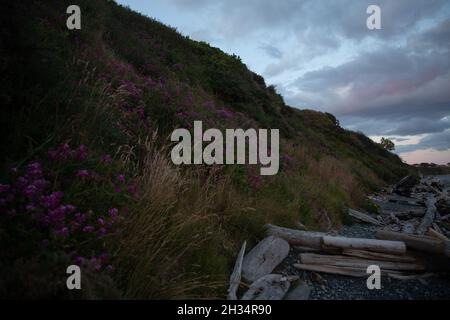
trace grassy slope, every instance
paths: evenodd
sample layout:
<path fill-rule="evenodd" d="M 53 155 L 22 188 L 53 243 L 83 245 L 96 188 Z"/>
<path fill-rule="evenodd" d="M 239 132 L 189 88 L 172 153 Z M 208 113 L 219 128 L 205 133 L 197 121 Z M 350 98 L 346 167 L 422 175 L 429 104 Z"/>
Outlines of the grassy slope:
<path fill-rule="evenodd" d="M 129 205 L 130 215 L 124 223 L 123 235 L 115 239 L 117 272 L 113 277 L 123 295 L 134 297 L 183 297 L 191 295 L 214 295 L 228 271 L 233 257 L 243 239 L 255 240 L 262 235 L 261 225 L 268 222 L 293 225 L 299 220 L 313 228 L 326 228 L 341 224 L 345 206 L 361 205 L 365 192 L 397 179 L 410 170 L 395 156 L 363 135 L 340 128 L 333 116 L 309 110 L 298 110 L 285 105 L 280 95 L 266 85 L 263 78 L 248 70 L 238 57 L 228 55 L 204 43 L 192 41 L 167 26 L 107 1 L 77 1 L 82 9 L 82 31 L 68 31 L 65 27 L 66 1 L 35 1 L 24 5 L 18 2 L 1 4 L 7 10 L 2 10 L 0 58 L 3 81 L 0 85 L 0 99 L 4 115 L 0 124 L 3 179 L 7 179 L 6 168 L 39 157 L 49 148 L 70 140 L 71 145 L 85 144 L 96 155 L 107 153 L 115 155 L 113 164 L 137 181 L 140 194 Z M 174 168 L 167 157 L 169 144 L 167 137 L 174 128 L 190 126 L 194 120 L 202 120 L 205 126 L 223 128 L 279 128 L 282 134 L 282 171 L 275 177 L 261 179 L 255 168 L 238 166 L 210 168 Z"/>

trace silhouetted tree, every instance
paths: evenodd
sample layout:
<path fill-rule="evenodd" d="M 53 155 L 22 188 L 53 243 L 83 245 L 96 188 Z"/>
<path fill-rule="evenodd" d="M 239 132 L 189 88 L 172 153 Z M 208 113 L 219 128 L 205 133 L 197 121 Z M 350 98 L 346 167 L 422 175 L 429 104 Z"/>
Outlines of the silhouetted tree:
<path fill-rule="evenodd" d="M 382 137 L 381 140 L 381 144 L 383 147 L 385 149 L 389 151 L 394 151 L 395 149 L 395 144 L 390 139 Z"/>

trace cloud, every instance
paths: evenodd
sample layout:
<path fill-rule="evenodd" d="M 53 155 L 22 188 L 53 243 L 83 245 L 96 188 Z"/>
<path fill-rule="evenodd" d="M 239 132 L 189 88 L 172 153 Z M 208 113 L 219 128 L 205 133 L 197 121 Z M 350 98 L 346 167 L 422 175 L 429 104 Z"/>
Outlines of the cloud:
<path fill-rule="evenodd" d="M 408 120 L 399 124 L 395 129 L 389 131 L 390 134 L 398 135 L 402 136 L 409 135 L 414 135 L 426 133 L 437 133 L 447 130 L 445 129 L 450 129 L 450 119 L 446 118 L 437 121 L 429 119 L 416 118 L 414 119 Z"/>
<path fill-rule="evenodd" d="M 405 136 L 415 136 L 416 145 L 402 146 L 400 150 L 410 150 L 427 147 L 443 149 L 447 146 L 443 140 L 449 128 L 447 120 L 442 119 L 450 114 L 450 5 L 449 0 L 376 0 L 381 9 L 382 29 L 373 31 L 366 29 L 367 6 L 375 3 L 371 0 L 245 0 L 153 0 L 148 2 L 133 0 L 117 0 L 122 3 L 145 9 L 147 14 L 175 27 L 179 30 L 197 40 L 203 40 L 230 53 L 236 53 L 255 71 L 265 76 L 267 83 L 276 85 L 286 102 L 294 107 L 314 109 L 334 113 L 345 127 L 373 136 L 389 136 L 400 142 Z"/>
<path fill-rule="evenodd" d="M 261 45 L 259 48 L 263 50 L 266 54 L 272 58 L 276 59 L 280 59 L 283 57 L 283 53 L 277 48 L 271 45 L 267 45 L 267 44 L 265 45 Z"/>
<path fill-rule="evenodd" d="M 450 129 L 442 132 L 425 136 L 418 144 L 414 144 L 399 146 L 396 148 L 397 152 L 402 153 L 425 149 L 432 149 L 440 151 L 444 151 L 450 149 Z"/>
<path fill-rule="evenodd" d="M 419 143 L 398 147 L 398 152 L 405 152 L 428 148 L 443 150 L 450 148 L 450 139 L 448 131 L 450 127 L 450 47 L 449 19 L 445 19 L 441 23 L 408 36 L 402 45 L 388 43 L 373 50 L 366 49 L 347 62 L 333 67 L 327 66 L 305 73 L 290 84 L 284 91 L 288 94 L 287 101 L 298 106 L 315 106 L 324 111 L 335 113 L 343 125 L 353 130 L 360 131 L 370 135 L 388 135 L 400 141 L 401 137 L 427 134 Z"/>

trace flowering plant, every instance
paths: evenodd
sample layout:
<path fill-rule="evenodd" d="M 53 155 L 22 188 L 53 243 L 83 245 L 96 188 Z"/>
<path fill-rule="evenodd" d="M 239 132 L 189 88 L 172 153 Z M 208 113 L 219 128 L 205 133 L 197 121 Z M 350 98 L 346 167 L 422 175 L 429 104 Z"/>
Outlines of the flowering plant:
<path fill-rule="evenodd" d="M 103 155 L 98 159 L 89 155 L 87 147 L 83 145 L 73 149 L 67 143 L 49 150 L 45 158 L 27 163 L 23 168 L 12 168 L 10 183 L 0 185 L 0 219 L 3 231 L 11 238 L 15 238 L 19 241 L 23 240 L 22 234 L 26 234 L 27 239 L 31 246 L 30 254 L 45 251 L 64 255 L 73 263 L 91 268 L 97 271 L 112 271 L 109 241 L 106 241 L 120 231 L 120 223 L 126 210 L 124 206 L 136 189 L 135 185 L 129 182 L 124 174 L 115 174 L 110 155 Z M 9 256 L 22 258 L 24 253 L 18 252 Z"/>

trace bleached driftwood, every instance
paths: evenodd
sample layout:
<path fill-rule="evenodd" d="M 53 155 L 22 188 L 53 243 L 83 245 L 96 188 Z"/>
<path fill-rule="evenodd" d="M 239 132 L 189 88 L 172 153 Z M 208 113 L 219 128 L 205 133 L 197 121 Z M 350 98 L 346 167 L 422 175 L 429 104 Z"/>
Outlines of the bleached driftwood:
<path fill-rule="evenodd" d="M 255 281 L 261 277 L 270 273 L 286 258 L 289 253 L 290 247 L 286 240 L 272 236 L 269 236 L 260 242 L 248 253 L 244 257 L 242 265 L 242 274 L 244 278 L 250 281 Z"/>
<path fill-rule="evenodd" d="M 427 200 L 427 210 L 425 215 L 422 221 L 415 232 L 420 235 L 426 234 L 425 233 L 433 223 L 435 218 L 437 209 L 436 208 L 436 198 L 433 196 L 429 196 Z"/>
<path fill-rule="evenodd" d="M 241 280 L 241 275 L 243 258 L 245 253 L 246 246 L 246 242 L 244 241 L 237 258 L 235 264 L 233 271 L 230 277 L 230 286 L 229 284 L 227 299 L 230 300 L 237 300 L 237 293 L 236 293 L 239 287 Z"/>
<path fill-rule="evenodd" d="M 391 231 L 381 230 L 376 231 L 376 239 L 404 241 L 408 248 L 429 253 L 440 254 L 448 254 L 448 242 L 436 239 L 432 237 L 420 235 L 413 235 L 405 234 Z"/>
<path fill-rule="evenodd" d="M 269 224 L 266 225 L 267 233 L 270 235 L 281 238 L 287 241 L 292 245 L 296 245 L 301 246 L 318 249 L 321 249 L 322 236 L 326 233 L 316 232 L 303 231 L 280 227 L 273 225 Z"/>
<path fill-rule="evenodd" d="M 406 271 L 419 271 L 425 269 L 424 265 L 416 262 L 415 263 L 409 262 L 398 262 L 375 260 L 371 260 L 367 259 L 350 257 L 346 256 L 328 255 L 322 255 L 306 253 L 300 255 L 300 257 L 302 264 L 313 265 L 323 265 L 341 267 L 363 268 L 364 269 L 371 265 L 376 265 L 383 269 Z"/>
<path fill-rule="evenodd" d="M 368 277 L 367 269 L 363 268 L 351 267 L 341 267 L 321 265 L 296 264 L 295 264 L 293 265 L 296 269 L 309 271 L 327 273 L 355 277 Z M 391 270 L 381 270 L 381 275 L 394 274 L 404 274 L 397 271 Z"/>
<path fill-rule="evenodd" d="M 398 241 L 392 241 L 369 239 L 355 238 L 337 237 L 326 236 L 322 237 L 324 246 L 329 246 L 344 249 L 356 249 L 372 251 L 393 254 L 406 254 L 406 246 L 404 242 Z"/>
<path fill-rule="evenodd" d="M 389 261 L 398 262 L 415 262 L 418 260 L 414 257 L 409 255 L 396 255 L 374 252 L 360 250 L 346 249 L 342 251 L 344 255 L 351 256 L 368 259 L 375 260 Z"/>
<path fill-rule="evenodd" d="M 286 294 L 289 289 L 290 285 L 290 279 L 284 276 L 277 274 L 270 274 L 262 277 L 255 281 L 243 295 L 242 300 L 282 300 Z"/>
<path fill-rule="evenodd" d="M 366 214 L 352 209 L 348 209 L 348 214 L 352 217 L 364 222 L 372 224 L 379 226 L 382 224 L 377 220 Z"/>

